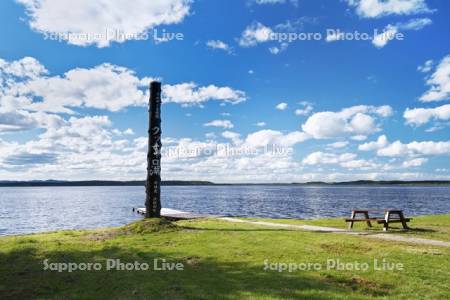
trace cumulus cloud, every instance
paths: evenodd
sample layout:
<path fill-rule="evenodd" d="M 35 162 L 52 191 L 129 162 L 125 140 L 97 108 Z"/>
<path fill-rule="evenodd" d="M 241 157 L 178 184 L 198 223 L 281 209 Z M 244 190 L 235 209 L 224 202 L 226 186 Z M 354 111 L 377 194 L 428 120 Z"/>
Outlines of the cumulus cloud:
<path fill-rule="evenodd" d="M 406 144 L 404 144 L 399 141 L 396 141 L 384 148 L 378 150 L 377 154 L 381 156 L 386 156 L 393 157 L 397 156 L 414 155 L 441 155 L 450 154 L 450 141 L 443 141 L 439 142 L 429 141 L 418 142 L 416 141 Z"/>
<path fill-rule="evenodd" d="M 349 142 L 347 141 L 339 141 L 334 143 L 328 144 L 328 147 L 334 148 L 336 149 L 343 148 L 349 145 Z"/>
<path fill-rule="evenodd" d="M 171 102 L 188 105 L 195 105 L 212 100 L 216 100 L 233 104 L 236 104 L 245 101 L 247 97 L 245 92 L 228 87 L 220 87 L 213 85 L 199 87 L 196 83 L 190 82 L 192 83 L 186 83 L 171 85 L 163 85 L 163 101 L 167 103 Z"/>
<path fill-rule="evenodd" d="M 347 3 L 351 6 L 356 8 L 356 13 L 360 16 L 364 18 L 375 18 L 390 15 L 411 15 L 421 13 L 429 13 L 433 11 L 427 7 L 425 0 L 347 0 Z"/>
<path fill-rule="evenodd" d="M 33 78 L 39 76 L 48 72 L 46 68 L 42 65 L 41 65 L 39 61 L 34 58 L 30 57 L 25 57 L 19 60 L 9 62 L 0 58 L 0 71 L 2 75 L 12 75 L 18 77 Z"/>
<path fill-rule="evenodd" d="M 34 115 L 29 113 L 25 111 L 19 112 L 21 111 L 15 112 L 1 112 L 1 105 L 0 108 L 0 133 L 5 132 L 12 132 L 28 130 L 37 127 L 37 121 Z"/>
<path fill-rule="evenodd" d="M 303 159 L 302 163 L 305 165 L 310 165 L 331 164 L 337 164 L 354 160 L 356 158 L 356 154 L 350 153 L 337 154 L 331 153 L 325 153 L 320 151 L 318 152 L 314 152 L 310 154 L 305 158 Z"/>
<path fill-rule="evenodd" d="M 448 105 L 443 105 L 438 107 L 432 108 L 417 108 L 411 109 L 407 108 L 404 113 L 404 118 L 406 119 L 406 123 L 412 125 L 420 126 L 425 124 L 433 120 L 440 121 L 446 121 L 450 120 L 450 104 L 446 104 Z"/>
<path fill-rule="evenodd" d="M 269 27 L 265 26 L 259 22 L 255 22 L 250 25 L 242 32 L 241 37 L 239 40 L 239 45 L 243 47 L 251 47 L 255 46 L 259 43 L 263 43 L 269 41 L 272 34 L 273 34 L 273 30 Z"/>
<path fill-rule="evenodd" d="M 388 145 L 388 141 L 386 136 L 385 135 L 381 135 L 377 140 L 377 141 L 365 143 L 358 146 L 358 149 L 361 151 L 371 151 L 375 150 L 380 149 L 387 146 Z"/>
<path fill-rule="evenodd" d="M 242 141 L 240 137 L 240 134 L 236 132 L 229 131 L 225 131 L 222 133 L 222 137 L 227 138 L 225 139 L 230 139 L 233 143 L 237 145 L 242 143 Z"/>
<path fill-rule="evenodd" d="M 232 54 L 234 49 L 224 42 L 220 40 L 208 40 L 206 44 L 209 48 L 216 49 L 224 51 L 229 54 Z"/>
<path fill-rule="evenodd" d="M 0 74 L 2 79 L 0 83 L 0 113 L 16 112 L 20 110 L 21 121 L 16 122 L 23 123 L 29 116 L 22 111 L 60 113 L 75 114 L 74 109 L 91 108 L 113 111 L 118 111 L 130 106 L 146 106 L 148 102 L 148 83 L 153 79 L 149 77 L 140 78 L 130 69 L 106 63 L 92 68 L 76 68 L 68 71 L 62 75 L 49 76 L 47 69 L 35 59 L 28 57 L 17 61 L 9 62 L 0 59 Z M 213 100 L 235 104 L 247 100 L 245 92 L 228 87 L 221 87 L 214 85 L 200 86 L 193 82 L 169 85 L 163 85 L 163 103 L 171 102 L 186 105 L 199 105 L 205 102 Z M 11 114 L 3 115 L 1 119 L 11 118 Z"/>
<path fill-rule="evenodd" d="M 398 32 L 398 28 L 396 26 L 388 25 L 383 31 L 383 32 L 374 36 L 372 42 L 373 45 L 378 48 L 383 48 L 389 41 L 393 39 Z"/>
<path fill-rule="evenodd" d="M 261 130 L 254 133 L 248 135 L 245 141 L 245 145 L 252 147 L 264 147 L 270 145 L 274 145 L 286 147 L 290 147 L 301 142 L 305 141 L 310 138 L 305 133 L 298 131 L 291 132 L 287 134 L 283 134 L 283 133 L 279 131 L 272 130 L 266 129 L 268 130 Z"/>
<path fill-rule="evenodd" d="M 429 160 L 425 158 L 414 158 L 416 159 L 412 159 L 404 161 L 402 165 L 404 168 L 419 167 L 426 163 Z"/>
<path fill-rule="evenodd" d="M 378 138 L 378 141 L 363 144 L 359 146 L 359 150 L 364 151 L 376 151 L 378 156 L 394 157 L 423 156 L 446 155 L 450 154 L 450 141 L 420 141 L 422 142 L 415 141 L 405 144 L 398 140 L 394 142 L 390 143 L 384 134 Z"/>
<path fill-rule="evenodd" d="M 271 27 L 265 25 L 259 22 L 255 21 L 246 27 L 238 39 L 239 46 L 247 48 L 256 46 L 263 43 L 269 43 L 271 44 L 268 50 L 272 55 L 277 55 L 287 50 L 290 44 L 286 42 L 286 37 L 291 33 L 301 31 L 305 23 L 316 23 L 316 18 L 302 17 L 294 20 L 288 20 L 283 23 L 277 24 Z"/>
<path fill-rule="evenodd" d="M 450 55 L 445 56 L 436 68 L 433 74 L 426 79 L 426 84 L 430 87 L 428 91 L 423 94 L 419 99 L 423 102 L 429 102 L 447 100 L 450 98 Z"/>
<path fill-rule="evenodd" d="M 204 124 L 205 127 L 220 127 L 225 129 L 229 129 L 234 128 L 234 124 L 229 120 L 214 120 L 210 122 Z"/>
<path fill-rule="evenodd" d="M 302 126 L 303 131 L 308 134 L 317 139 L 325 139 L 348 135 L 370 135 L 380 130 L 380 129 L 376 122 L 378 118 L 386 118 L 392 114 L 392 109 L 388 106 L 382 106 L 378 107 L 361 105 L 344 109 L 339 112 L 333 112 L 329 111 L 325 112 L 319 112 L 312 115 L 307 120 Z"/>
<path fill-rule="evenodd" d="M 138 37 L 145 33 L 150 29 L 160 25 L 166 25 L 179 23 L 188 15 L 190 10 L 191 0 L 135 0 L 132 5 L 125 1 L 115 0 L 98 2 L 87 0 L 72 1 L 68 0 L 16 0 L 23 4 L 29 17 L 28 23 L 32 29 L 46 35 L 57 34 L 70 36 L 67 42 L 74 45 L 83 46 L 95 45 L 99 47 L 108 47 L 113 42 L 121 43 L 127 40 L 122 35 Z"/>
<path fill-rule="evenodd" d="M 277 104 L 275 108 L 278 110 L 282 110 L 282 111 L 287 109 L 288 108 L 288 104 L 284 102 Z"/>

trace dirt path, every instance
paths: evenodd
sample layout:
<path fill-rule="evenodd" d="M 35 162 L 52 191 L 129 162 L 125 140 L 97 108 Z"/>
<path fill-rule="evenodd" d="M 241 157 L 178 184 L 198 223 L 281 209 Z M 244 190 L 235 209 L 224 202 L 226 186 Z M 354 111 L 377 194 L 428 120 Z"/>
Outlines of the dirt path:
<path fill-rule="evenodd" d="M 437 240 L 425 239 L 419 238 L 405 237 L 400 235 L 381 233 L 349 230 L 329 227 L 316 226 L 308 225 L 298 225 L 282 223 L 276 223 L 261 221 L 252 221 L 244 220 L 233 218 L 226 217 L 222 217 L 217 219 L 237 223 L 242 223 L 272 227 L 301 230 L 311 231 L 316 232 L 326 232 L 360 236 L 364 236 L 370 238 L 394 241 L 398 242 L 402 242 L 425 245 L 446 247 L 450 247 L 450 242 L 446 242 Z"/>

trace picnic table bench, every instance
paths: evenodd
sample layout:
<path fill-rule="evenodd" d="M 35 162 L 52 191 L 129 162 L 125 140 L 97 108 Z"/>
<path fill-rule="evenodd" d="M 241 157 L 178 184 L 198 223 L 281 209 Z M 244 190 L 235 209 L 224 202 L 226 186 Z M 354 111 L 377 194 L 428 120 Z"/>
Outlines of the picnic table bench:
<path fill-rule="evenodd" d="M 383 231 L 388 231 L 390 223 L 402 223 L 403 229 L 409 229 L 407 222 L 411 222 L 411 218 L 405 218 L 402 210 L 392 209 L 377 210 L 359 209 L 354 209 L 351 213 L 351 217 L 344 220 L 349 223 L 349 229 L 353 228 L 354 222 L 366 222 L 369 227 L 373 227 L 371 222 L 376 222 L 379 224 L 383 224 Z M 368 213 L 384 214 L 384 218 L 378 217 L 370 217 Z M 358 218 L 357 215 L 363 215 L 363 218 Z"/>

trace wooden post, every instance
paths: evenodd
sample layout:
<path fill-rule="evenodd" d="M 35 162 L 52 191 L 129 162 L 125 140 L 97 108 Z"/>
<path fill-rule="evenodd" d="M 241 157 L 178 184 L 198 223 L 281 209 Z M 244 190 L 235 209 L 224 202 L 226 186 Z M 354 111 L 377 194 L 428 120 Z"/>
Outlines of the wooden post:
<path fill-rule="evenodd" d="M 152 81 L 150 85 L 149 117 L 148 145 L 147 166 L 146 195 L 146 202 L 145 200 L 146 211 L 145 218 L 160 218 L 161 206 L 160 196 L 161 192 L 160 188 L 161 184 L 161 136 L 161 82 Z"/>

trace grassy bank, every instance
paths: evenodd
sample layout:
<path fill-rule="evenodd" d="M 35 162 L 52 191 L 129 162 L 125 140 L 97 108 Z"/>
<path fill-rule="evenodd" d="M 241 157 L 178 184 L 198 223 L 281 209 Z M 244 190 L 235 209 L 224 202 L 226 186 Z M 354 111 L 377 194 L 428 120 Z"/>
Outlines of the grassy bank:
<path fill-rule="evenodd" d="M 450 270 L 450 249 L 382 241 L 334 234 L 273 229 L 246 224 L 236 224 L 211 219 L 170 223 L 160 220 L 142 221 L 120 228 L 84 231 L 68 231 L 22 236 L 0 238 L 0 299 L 50 298 L 119 299 L 342 299 L 449 299 L 448 281 Z M 123 262 L 147 262 L 153 267 L 154 259 L 183 263 L 184 270 L 176 271 L 107 271 L 105 266 L 108 259 L 119 259 Z M 437 239 L 445 235 L 450 227 L 450 216 L 416 217 L 412 225 L 424 229 L 423 234 Z M 100 263 L 103 267 L 100 271 L 84 271 L 62 272 L 43 270 L 45 258 L 50 262 Z M 269 263 L 316 264 L 320 269 L 289 271 L 264 270 L 265 261 Z M 370 266 L 368 270 L 340 270 L 325 267 L 328 259 L 348 263 L 366 263 Z M 374 270 L 374 259 L 403 264 L 404 271 Z M 317 225 L 339 226 L 336 220 L 311 221 Z M 297 223 L 306 221 L 275 220 L 281 222 Z"/>
<path fill-rule="evenodd" d="M 432 239 L 444 241 L 450 241 L 450 215 L 430 215 L 428 216 L 413 217 L 409 225 L 411 229 L 406 231 L 402 229 L 401 224 L 397 223 L 391 224 L 389 231 L 383 233 L 399 235 L 400 234 L 406 237 Z M 348 223 L 343 222 L 345 218 L 331 218 L 325 219 L 305 220 L 283 219 L 270 219 L 242 218 L 246 220 L 257 221 L 265 221 L 275 223 L 281 223 L 301 225 L 312 225 L 346 229 L 348 228 Z M 365 222 L 355 222 L 354 225 L 353 230 L 361 230 L 374 232 L 378 232 L 382 231 L 383 225 L 372 222 L 373 227 L 368 227 Z"/>

